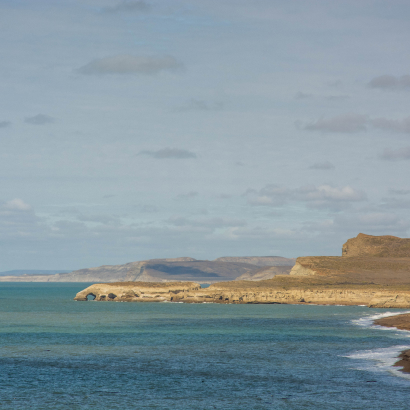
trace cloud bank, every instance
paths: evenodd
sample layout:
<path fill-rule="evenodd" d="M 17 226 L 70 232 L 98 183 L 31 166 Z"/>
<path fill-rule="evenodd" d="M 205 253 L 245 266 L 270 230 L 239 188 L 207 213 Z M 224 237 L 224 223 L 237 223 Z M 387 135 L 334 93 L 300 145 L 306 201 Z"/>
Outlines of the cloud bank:
<path fill-rule="evenodd" d="M 331 132 L 336 133 L 353 133 L 362 131 L 366 131 L 366 124 L 369 118 L 365 115 L 358 114 L 352 113 L 336 116 L 328 119 L 322 118 L 316 121 L 306 125 L 304 127 L 305 130 L 312 131 Z"/>
<path fill-rule="evenodd" d="M 339 188 L 328 185 L 323 185 L 317 186 L 309 185 L 294 189 L 281 187 L 277 185 L 270 184 L 259 190 L 250 189 L 245 192 L 249 204 L 259 206 L 282 206 L 292 202 L 305 202 L 309 207 L 316 208 L 335 208 L 345 207 L 352 202 L 364 201 L 366 197 L 365 193 L 348 186 Z"/>

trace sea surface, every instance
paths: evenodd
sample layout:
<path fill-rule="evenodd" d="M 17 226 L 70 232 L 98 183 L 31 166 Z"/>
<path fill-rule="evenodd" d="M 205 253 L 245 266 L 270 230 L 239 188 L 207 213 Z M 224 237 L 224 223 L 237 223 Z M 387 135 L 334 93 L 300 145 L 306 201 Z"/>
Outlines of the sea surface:
<path fill-rule="evenodd" d="M 0 283 L 0 409 L 123 409 L 302 409 L 347 410 L 358 409 L 403 410 L 409 408 L 410 392 L 410 377 L 391 367 L 400 351 L 410 347 L 410 332 L 372 326 L 372 318 L 390 314 L 388 310 L 363 307 L 282 305 L 233 305 L 164 303 L 76 302 L 72 300 L 76 293 L 89 285 L 82 283 Z M 406 310 L 390 310 L 398 314 Z"/>

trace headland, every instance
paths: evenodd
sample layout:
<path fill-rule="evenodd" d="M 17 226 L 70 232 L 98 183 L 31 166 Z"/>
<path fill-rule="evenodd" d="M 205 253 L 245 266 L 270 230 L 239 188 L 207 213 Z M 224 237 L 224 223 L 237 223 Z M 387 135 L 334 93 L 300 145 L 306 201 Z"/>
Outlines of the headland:
<path fill-rule="evenodd" d="M 298 304 L 343 305 L 362 305 L 381 308 L 410 308 L 410 239 L 404 239 L 392 236 L 375 236 L 360 234 L 355 238 L 350 239 L 343 245 L 342 256 L 299 257 L 289 275 L 276 274 L 272 279 L 255 281 L 239 280 L 214 283 L 207 288 L 201 288 L 198 282 L 170 282 L 155 284 L 149 282 L 133 281 L 95 284 L 78 293 L 74 300 L 84 301 L 91 297 L 98 301 L 131 301 L 138 302 L 151 301 L 197 303 L 275 303 Z"/>

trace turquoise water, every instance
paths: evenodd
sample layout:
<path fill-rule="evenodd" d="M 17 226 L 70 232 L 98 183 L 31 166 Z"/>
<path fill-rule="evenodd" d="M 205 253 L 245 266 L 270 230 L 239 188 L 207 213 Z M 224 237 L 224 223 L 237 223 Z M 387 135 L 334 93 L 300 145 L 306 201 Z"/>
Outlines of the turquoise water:
<path fill-rule="evenodd" d="M 385 329 L 371 325 L 371 318 L 387 313 L 382 309 L 372 310 L 365 307 L 351 307 L 272 305 L 229 305 L 205 304 L 74 302 L 72 298 L 88 284 L 25 284 L 1 283 L 0 288 L 0 409 L 284 409 L 347 409 L 407 409 L 410 395 L 410 378 L 391 367 L 399 351 L 410 346 L 409 332 Z"/>

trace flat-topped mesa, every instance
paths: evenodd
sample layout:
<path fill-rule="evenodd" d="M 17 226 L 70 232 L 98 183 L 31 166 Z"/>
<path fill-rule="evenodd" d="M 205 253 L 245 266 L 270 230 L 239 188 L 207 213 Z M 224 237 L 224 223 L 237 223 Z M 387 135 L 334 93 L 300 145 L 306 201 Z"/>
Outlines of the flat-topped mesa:
<path fill-rule="evenodd" d="M 76 294 L 74 300 L 81 301 L 93 300 L 102 301 L 126 301 L 149 302 L 154 302 L 173 301 L 173 295 L 183 292 L 195 291 L 200 289 L 200 285 L 193 282 L 168 282 L 164 283 L 154 282 L 115 282 L 111 283 L 106 283 L 94 284 Z"/>
<path fill-rule="evenodd" d="M 295 276 L 308 276 L 317 275 L 329 277 L 342 275 L 348 283 L 371 283 L 388 285 L 391 284 L 406 284 L 410 283 L 410 239 L 406 238 L 404 239 L 392 236 L 373 236 L 360 233 L 357 237 L 349 239 L 342 247 L 342 257 L 328 256 L 304 257 L 297 258 L 294 268 L 291 270 L 290 275 Z"/>
<path fill-rule="evenodd" d="M 410 238 L 401 238 L 389 235 L 381 236 L 375 236 L 359 233 L 357 236 L 346 241 L 342 248 L 342 256 L 346 257 L 359 256 L 385 257 L 396 258 L 410 257 Z"/>

